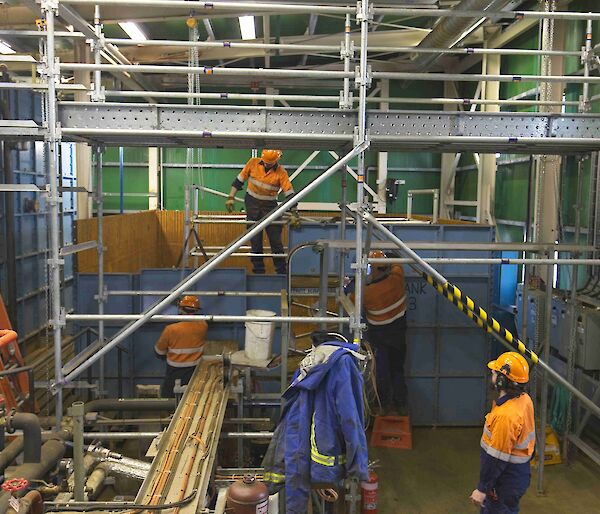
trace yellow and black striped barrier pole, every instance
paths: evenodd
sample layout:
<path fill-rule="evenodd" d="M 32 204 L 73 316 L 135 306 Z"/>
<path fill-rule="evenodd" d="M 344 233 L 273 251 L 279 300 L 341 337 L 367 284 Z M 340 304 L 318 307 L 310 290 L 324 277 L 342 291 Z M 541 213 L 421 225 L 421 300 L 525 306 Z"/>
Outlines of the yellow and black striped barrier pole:
<path fill-rule="evenodd" d="M 458 287 L 448 282 L 443 285 L 436 282 L 431 276 L 426 273 L 421 271 L 422 277 L 443 296 L 452 303 L 478 325 L 489 333 L 494 333 L 508 343 L 512 348 L 525 356 L 534 364 L 539 364 L 539 358 L 536 353 L 529 350 L 521 340 L 513 335 L 510 331 L 500 325 L 496 319 L 488 315 L 486 311 L 475 303 L 471 298 L 463 294 Z"/>
<path fill-rule="evenodd" d="M 585 405 L 591 412 L 600 417 L 600 407 L 542 360 L 533 352 L 526 348 L 525 344 L 517 338 L 509 331 L 502 327 L 498 321 L 490 316 L 469 297 L 463 294 L 459 288 L 448 282 L 446 278 L 433 268 L 369 212 L 364 211 L 359 213 L 364 223 L 370 223 L 401 249 L 404 254 L 414 260 L 413 268 L 424 277 L 427 282 L 477 324 L 497 339 L 525 356 L 539 368 L 543 369 L 553 381 L 565 387 Z"/>

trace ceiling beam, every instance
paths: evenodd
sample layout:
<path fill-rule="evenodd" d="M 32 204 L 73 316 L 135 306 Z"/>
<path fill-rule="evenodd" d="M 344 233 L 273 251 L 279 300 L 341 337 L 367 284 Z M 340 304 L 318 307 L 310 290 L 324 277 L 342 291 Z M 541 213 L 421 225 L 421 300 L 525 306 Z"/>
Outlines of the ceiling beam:
<path fill-rule="evenodd" d="M 308 24 L 307 29 L 305 32 L 305 36 L 313 36 L 315 31 L 318 20 L 318 14 L 311 13 Z M 301 59 L 300 66 L 306 66 L 308 57 L 308 54 L 304 54 Z"/>
<path fill-rule="evenodd" d="M 187 53 L 186 48 L 171 46 L 129 46 L 122 49 L 123 54 L 133 61 L 141 63 L 160 62 L 186 59 Z M 375 32 L 369 38 L 369 42 L 374 46 L 416 46 L 429 32 L 419 29 L 417 30 L 395 30 Z M 200 49 L 200 60 L 204 61 L 236 59 L 240 58 L 265 57 L 267 51 L 261 49 L 220 47 L 218 48 Z M 280 38 L 280 42 L 284 44 L 310 44 L 339 45 L 343 37 L 342 33 L 308 37 L 304 36 L 293 36 Z M 303 55 L 307 52 L 300 50 L 282 50 L 277 53 L 282 56 Z M 351 37 L 354 41 L 355 45 L 359 43 L 360 35 L 352 33 Z"/>
<path fill-rule="evenodd" d="M 96 40 L 97 36 L 93 27 L 72 7 L 59 2 L 58 15 L 64 25 L 72 25 L 75 31 L 81 32 L 88 38 Z M 125 73 L 117 72 L 112 74 L 128 86 L 136 90 L 155 90 L 154 86 L 148 82 L 146 78 Z M 132 64 L 114 45 L 105 45 L 105 50 L 110 57 L 120 64 Z M 40 6 L 33 0 L 20 0 L 20 3 L 38 16 L 40 15 Z"/>
<path fill-rule="evenodd" d="M 263 15 L 263 44 L 269 44 L 271 39 L 270 32 L 270 15 Z M 265 52 L 264 58 L 265 62 L 265 68 L 271 68 L 270 56 L 270 52 Z"/>

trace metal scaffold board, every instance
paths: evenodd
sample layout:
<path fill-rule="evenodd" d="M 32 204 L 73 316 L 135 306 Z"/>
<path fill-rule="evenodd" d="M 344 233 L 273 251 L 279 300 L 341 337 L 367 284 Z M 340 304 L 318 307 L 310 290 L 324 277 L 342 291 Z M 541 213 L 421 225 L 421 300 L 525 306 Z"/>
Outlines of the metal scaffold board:
<path fill-rule="evenodd" d="M 0 139 L 10 140 L 17 139 L 27 139 L 32 140 L 39 139 L 43 139 L 44 135 L 44 130 L 34 120 L 0 120 Z"/>
<path fill-rule="evenodd" d="M 109 145 L 184 146 L 243 148 L 253 147 L 316 148 L 329 149 L 352 145 L 356 115 L 354 111 L 329 109 L 215 106 L 158 105 L 123 103 L 82 103 L 66 102 L 59 105 L 59 119 L 64 140 L 89 140 Z M 474 112 L 403 111 L 371 111 L 366 114 L 372 150 L 449 152 L 472 151 L 484 153 L 508 152 L 529 154 L 586 152 L 600 149 L 600 116 L 591 114 L 484 113 Z"/>

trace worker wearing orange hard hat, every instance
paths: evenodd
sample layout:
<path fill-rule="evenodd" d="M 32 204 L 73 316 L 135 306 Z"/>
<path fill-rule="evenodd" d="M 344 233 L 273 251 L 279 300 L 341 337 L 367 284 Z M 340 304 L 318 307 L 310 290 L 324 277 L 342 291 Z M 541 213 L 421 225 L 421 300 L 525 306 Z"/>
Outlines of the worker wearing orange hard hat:
<path fill-rule="evenodd" d="M 368 328 L 366 338 L 372 346 L 375 354 L 377 390 L 383 415 L 406 415 L 408 410 L 407 391 L 404 371 L 406 355 L 406 310 L 407 304 L 404 272 L 401 265 L 380 262 L 370 264 L 368 278 L 364 291 L 363 306 Z M 385 253 L 380 250 L 372 250 L 367 257 L 375 259 L 386 259 Z M 349 296 L 354 302 L 354 292 Z"/>
<path fill-rule="evenodd" d="M 163 331 L 155 346 L 155 352 L 160 356 L 166 358 L 166 373 L 161 389 L 161 397 L 174 397 L 175 380 L 179 380 L 181 385 L 186 385 L 190 380 L 197 365 L 202 358 L 208 325 L 205 320 L 193 321 L 184 321 L 168 325 Z M 191 315 L 198 314 L 201 309 L 198 297 L 191 295 L 185 295 L 178 301 L 178 310 L 180 315 Z"/>
<path fill-rule="evenodd" d="M 282 150 L 264 149 L 260 158 L 250 158 L 243 169 L 233 182 L 228 198 L 225 203 L 228 212 L 233 212 L 235 195 L 247 181 L 247 192 L 244 198 L 247 220 L 255 222 L 259 220 L 277 207 L 277 196 L 281 189 L 286 199 L 293 195 L 294 191 L 286 170 L 278 163 L 282 155 Z M 283 254 L 284 250 L 281 236 L 283 227 L 279 224 L 272 224 L 266 228 L 272 254 Z M 251 240 L 252 254 L 263 254 L 263 237 L 262 232 Z M 252 255 L 251 260 L 255 274 L 265 274 L 264 258 Z M 276 273 L 286 274 L 286 261 L 284 257 L 273 257 Z"/>
<path fill-rule="evenodd" d="M 493 404 L 491 411 L 486 416 L 480 446 L 480 476 L 478 486 L 472 493 L 470 498 L 473 503 L 480 507 L 482 514 L 518 514 L 520 500 L 529 486 L 531 477 L 530 462 L 533 455 L 536 441 L 533 401 L 524 389 L 529 381 L 529 366 L 525 358 L 517 352 L 506 352 L 487 364 L 492 373 L 491 382 L 492 386 L 498 393 L 498 397 Z"/>

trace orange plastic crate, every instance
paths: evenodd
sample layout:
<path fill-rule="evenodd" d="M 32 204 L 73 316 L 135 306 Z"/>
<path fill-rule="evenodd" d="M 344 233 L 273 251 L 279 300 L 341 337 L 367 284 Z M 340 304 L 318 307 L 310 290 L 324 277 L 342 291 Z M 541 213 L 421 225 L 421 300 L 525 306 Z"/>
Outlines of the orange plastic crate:
<path fill-rule="evenodd" d="M 401 449 L 412 449 L 412 434 L 409 416 L 377 416 L 371 436 L 370 443 L 372 447 L 381 447 Z"/>

